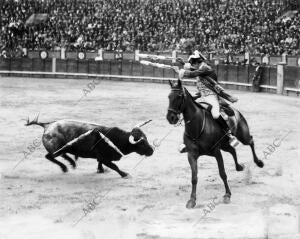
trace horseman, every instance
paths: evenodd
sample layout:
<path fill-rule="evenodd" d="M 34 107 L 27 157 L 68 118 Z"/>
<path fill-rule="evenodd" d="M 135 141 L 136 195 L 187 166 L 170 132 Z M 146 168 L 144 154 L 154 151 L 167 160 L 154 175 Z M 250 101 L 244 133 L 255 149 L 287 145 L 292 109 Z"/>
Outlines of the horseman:
<path fill-rule="evenodd" d="M 175 70 L 179 75 L 179 79 L 186 78 L 197 78 L 197 87 L 198 91 L 197 96 L 199 102 L 203 102 L 208 103 L 211 107 L 211 115 L 224 130 L 229 137 L 229 141 L 231 146 L 237 146 L 238 142 L 236 138 L 232 134 L 229 124 L 228 120 L 228 116 L 220 113 L 220 101 L 224 99 L 232 103 L 236 102 L 237 98 L 226 93 L 224 89 L 219 85 L 217 80 L 217 76 L 214 70 L 206 63 L 206 59 L 200 52 L 196 50 L 193 54 L 188 57 L 188 63 L 184 63 L 183 58 L 177 58 L 176 61 L 183 65 L 184 65 L 183 69 Z M 181 145 L 179 150 L 181 152 L 185 152 L 185 146 Z"/>

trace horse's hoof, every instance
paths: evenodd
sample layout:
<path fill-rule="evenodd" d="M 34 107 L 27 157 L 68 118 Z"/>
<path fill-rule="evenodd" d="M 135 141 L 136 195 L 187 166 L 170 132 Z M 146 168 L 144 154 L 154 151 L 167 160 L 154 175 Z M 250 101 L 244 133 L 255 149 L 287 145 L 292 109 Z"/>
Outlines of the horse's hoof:
<path fill-rule="evenodd" d="M 127 179 L 131 179 L 133 177 L 129 174 L 124 175 L 126 176 L 122 176 L 122 178 Z"/>
<path fill-rule="evenodd" d="M 265 166 L 264 165 L 263 161 L 259 160 L 255 161 L 256 165 L 261 168 Z"/>
<path fill-rule="evenodd" d="M 191 199 L 187 202 L 186 207 L 186 208 L 190 209 L 195 207 L 196 205 L 196 201 L 192 199 Z"/>
<path fill-rule="evenodd" d="M 245 166 L 243 165 L 238 164 L 236 167 L 236 170 L 239 171 L 243 171 Z"/>
<path fill-rule="evenodd" d="M 227 194 L 226 193 L 223 197 L 223 203 L 225 204 L 229 204 L 230 202 L 231 195 Z"/>

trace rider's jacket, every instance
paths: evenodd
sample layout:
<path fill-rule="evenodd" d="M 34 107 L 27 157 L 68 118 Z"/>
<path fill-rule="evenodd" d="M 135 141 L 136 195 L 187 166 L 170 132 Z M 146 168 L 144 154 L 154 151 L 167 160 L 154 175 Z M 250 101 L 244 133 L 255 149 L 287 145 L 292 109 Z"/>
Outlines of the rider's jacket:
<path fill-rule="evenodd" d="M 197 87 L 200 93 L 206 95 L 211 93 L 208 92 L 213 92 L 223 98 L 231 102 L 236 102 L 236 100 L 231 96 L 227 94 L 224 90 L 218 83 L 217 76 L 214 70 L 214 69 L 204 62 L 202 62 L 197 70 L 188 70 L 185 68 L 184 72 L 183 77 L 190 78 L 196 78 L 197 76 Z"/>
<path fill-rule="evenodd" d="M 199 76 L 204 78 L 208 77 L 215 81 L 215 82 L 219 81 L 217 80 L 217 76 L 213 68 L 206 63 L 204 62 L 202 62 L 199 67 L 199 69 L 193 70 L 192 70 L 189 72 L 184 73 L 189 76 L 186 77 L 195 77 Z"/>

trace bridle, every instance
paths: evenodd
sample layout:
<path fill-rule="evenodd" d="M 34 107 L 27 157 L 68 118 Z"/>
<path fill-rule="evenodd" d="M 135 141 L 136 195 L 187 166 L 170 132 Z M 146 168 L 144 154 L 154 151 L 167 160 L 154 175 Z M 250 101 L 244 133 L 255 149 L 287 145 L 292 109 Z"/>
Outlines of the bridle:
<path fill-rule="evenodd" d="M 171 91 L 180 91 L 182 92 L 178 95 L 181 99 L 181 103 L 178 110 L 176 110 L 172 108 L 169 107 L 168 110 L 168 112 L 171 112 L 176 114 L 179 115 L 183 112 L 183 107 L 185 103 L 186 93 L 184 88 L 179 88 L 181 89 L 176 88 L 172 88 Z M 185 129 L 185 131 L 184 134 L 190 139 L 193 141 L 197 142 L 199 139 L 199 138 L 203 132 L 205 127 L 206 121 L 206 112 L 202 107 L 202 109 L 204 113 L 204 117 L 202 122 L 202 126 L 200 132 L 197 137 L 194 137 L 187 133 Z M 192 118 L 185 123 L 187 125 L 191 123 L 195 118 L 196 115 L 195 114 Z"/>
<path fill-rule="evenodd" d="M 169 106 L 168 111 L 176 114 L 179 115 L 182 113 L 184 104 L 185 102 L 185 93 L 183 88 L 178 89 L 176 88 L 177 89 L 172 88 L 171 91 L 181 91 L 181 94 L 177 95 L 181 98 L 181 103 L 178 110 L 174 109 L 170 107 Z"/>

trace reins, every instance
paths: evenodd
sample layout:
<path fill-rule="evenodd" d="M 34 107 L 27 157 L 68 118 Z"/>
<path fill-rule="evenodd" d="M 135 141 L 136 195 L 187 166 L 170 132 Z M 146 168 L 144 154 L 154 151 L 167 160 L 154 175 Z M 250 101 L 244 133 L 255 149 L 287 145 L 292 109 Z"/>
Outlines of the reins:
<path fill-rule="evenodd" d="M 180 104 L 179 110 L 176 110 L 172 108 L 168 108 L 168 111 L 172 112 L 178 115 L 182 113 L 183 111 L 183 109 L 182 109 L 184 105 L 186 100 L 185 99 L 187 95 L 186 96 L 185 90 L 187 89 L 183 88 L 179 88 L 181 89 L 172 89 L 172 91 L 182 91 L 182 95 L 178 95 L 182 98 L 181 106 Z M 186 130 L 185 129 L 184 135 L 186 136 L 193 141 L 198 141 L 202 133 L 203 133 L 206 121 L 206 110 L 202 108 L 204 116 L 203 119 L 200 133 L 199 134 L 196 138 L 193 137 L 186 132 Z M 192 118 L 193 119 L 188 120 L 185 124 L 186 125 L 190 124 L 195 118 L 196 117 L 196 113 L 195 113 Z"/>
<path fill-rule="evenodd" d="M 206 121 L 206 112 L 204 109 L 204 118 L 203 118 L 201 130 L 198 136 L 196 137 L 198 138 L 195 138 L 190 135 L 185 131 L 184 132 L 184 133 L 187 137 L 193 141 L 198 141 L 202 133 L 203 133 Z M 189 124 L 193 119 L 189 121 L 186 123 Z M 193 118 L 195 118 L 194 116 Z"/>

